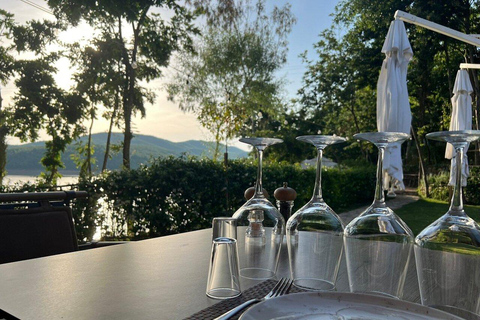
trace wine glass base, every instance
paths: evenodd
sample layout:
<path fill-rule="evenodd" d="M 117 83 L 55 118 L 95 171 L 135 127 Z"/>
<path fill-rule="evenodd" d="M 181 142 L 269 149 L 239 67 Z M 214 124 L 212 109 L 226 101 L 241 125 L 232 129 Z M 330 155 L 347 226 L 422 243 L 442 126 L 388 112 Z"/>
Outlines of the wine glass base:
<path fill-rule="evenodd" d="M 311 291 L 335 291 L 336 289 L 335 285 L 332 283 L 328 281 L 320 279 L 312 278 L 298 278 L 294 279 L 293 285 L 301 289 Z"/>
<path fill-rule="evenodd" d="M 247 279 L 256 280 L 267 280 L 272 278 L 275 276 L 275 272 L 273 270 L 261 268 L 244 268 L 240 270 L 240 276 Z"/>

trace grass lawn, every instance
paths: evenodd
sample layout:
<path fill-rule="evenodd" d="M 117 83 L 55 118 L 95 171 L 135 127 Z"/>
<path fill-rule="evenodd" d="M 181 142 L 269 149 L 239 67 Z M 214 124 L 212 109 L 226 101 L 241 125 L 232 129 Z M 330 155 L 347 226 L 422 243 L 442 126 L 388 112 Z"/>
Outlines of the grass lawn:
<path fill-rule="evenodd" d="M 411 229 L 415 235 L 416 235 L 426 227 L 441 216 L 446 213 L 449 207 L 449 203 L 428 199 L 421 199 L 417 201 L 406 205 L 399 209 L 395 210 L 395 213 L 401 217 Z M 480 206 L 467 206 L 464 207 L 467 214 L 476 221 L 480 223 Z"/>

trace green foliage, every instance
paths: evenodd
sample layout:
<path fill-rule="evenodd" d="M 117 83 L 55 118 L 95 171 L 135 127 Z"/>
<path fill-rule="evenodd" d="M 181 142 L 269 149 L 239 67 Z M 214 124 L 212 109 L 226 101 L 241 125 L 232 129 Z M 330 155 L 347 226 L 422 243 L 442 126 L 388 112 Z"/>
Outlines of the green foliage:
<path fill-rule="evenodd" d="M 78 241 L 91 241 L 98 225 L 106 238 L 139 239 L 195 230 L 210 227 L 212 218 L 218 216 L 230 216 L 246 201 L 243 197 L 245 190 L 254 184 L 257 166 L 254 161 L 242 159 L 229 162 L 228 168 L 217 162 L 191 157 L 173 158 L 156 158 L 147 166 L 141 166 L 137 169 L 107 172 L 89 179 L 80 178 L 74 189 L 88 191 L 88 199 L 77 199 L 72 206 Z M 375 168 L 371 166 L 349 168 L 345 167 L 331 168 L 323 171 L 323 194 L 326 201 L 336 212 L 371 201 L 373 197 L 375 178 Z M 264 186 L 270 195 L 270 201 L 275 204 L 273 196 L 274 190 L 286 182 L 299 193 L 293 210 L 298 210 L 312 197 L 315 174 L 314 168 L 303 170 L 299 166 L 285 163 L 271 162 L 264 165 Z M 39 181 L 32 183 L 0 186 L 0 192 L 30 192 L 49 191 L 53 188 Z"/>
<path fill-rule="evenodd" d="M 11 28 L 14 44 L 13 48 L 26 56 L 33 55 L 33 59 L 18 59 L 14 62 L 15 84 L 18 89 L 14 97 L 14 102 L 7 110 L 6 115 L 2 116 L 8 126 L 9 132 L 23 141 L 29 140 L 34 141 L 38 138 L 39 131 L 44 129 L 51 138 L 46 144 L 46 151 L 41 161 L 46 171 L 42 174 L 45 184 L 56 184 L 56 180 L 60 175 L 58 170 L 64 166 L 61 157 L 67 145 L 82 133 L 83 129 L 81 122 L 84 118 L 83 113 L 86 100 L 74 91 L 68 92 L 60 88 L 55 81 L 54 77 L 57 71 L 53 64 L 62 56 L 59 52 L 53 52 L 48 46 L 58 44 L 57 33 L 65 28 L 61 23 L 48 21 L 43 22 L 32 20 L 23 25 L 12 24 Z"/>
<path fill-rule="evenodd" d="M 44 55 L 48 45 L 55 44 L 58 42 L 57 37 L 57 31 L 65 29 L 61 23 L 46 20 L 42 21 L 31 20 L 25 25 L 16 25 L 13 29 L 13 36 L 15 44 L 15 49 L 19 52 L 29 51 L 39 55 Z"/>
<path fill-rule="evenodd" d="M 119 2 L 103 1 L 67 1 L 49 0 L 48 3 L 59 20 L 75 27 L 82 19 L 98 31 L 90 44 L 84 47 L 77 44 L 70 46 L 70 59 L 80 70 L 75 76 L 77 88 L 90 102 L 90 115 L 94 120 L 98 105 L 111 106 L 105 115 L 112 120 L 110 130 L 114 124 L 124 126 L 123 161 L 124 168 L 130 168 L 130 147 L 133 136 L 132 127 L 132 118 L 138 112 L 145 117 L 145 102 L 153 103 L 155 95 L 140 84 L 140 80 L 147 82 L 159 78 L 162 74 L 162 68 L 167 66 L 173 52 L 180 49 L 192 50 L 191 36 L 199 31 L 191 24 L 195 16 L 176 1 L 170 0 L 146 1 L 123 1 Z M 167 19 L 162 18 L 159 14 L 153 13 L 153 9 L 164 9 L 172 15 Z M 120 115 L 123 121 L 117 120 Z"/>
<path fill-rule="evenodd" d="M 453 187 L 449 187 L 448 184 L 450 175 L 449 171 L 442 171 L 436 174 L 430 174 L 428 177 L 429 189 L 431 198 L 436 200 L 450 202 L 450 189 Z M 480 167 L 470 167 L 470 175 L 467 180 L 467 186 L 463 188 L 464 200 L 466 204 L 476 205 L 480 205 Z M 419 189 L 423 196 L 424 194 L 424 186 L 422 185 Z"/>
<path fill-rule="evenodd" d="M 4 44 L 4 40 L 11 40 L 11 35 L 14 25 L 13 15 L 1 9 L 0 10 L 0 83 L 5 84 L 8 80 L 13 74 L 14 58 L 11 51 L 13 51 L 13 47 L 6 42 Z M 0 98 L 1 101 L 1 95 Z"/>
<path fill-rule="evenodd" d="M 109 172 L 95 178 L 90 182 L 84 180 L 80 181 L 78 188 L 89 192 L 90 196 L 88 200 L 77 201 L 75 208 L 77 231 L 89 240 L 94 232 L 94 224 L 101 225 L 106 237 L 139 239 L 188 231 L 209 227 L 214 216 L 230 216 L 246 201 L 243 197 L 245 189 L 253 185 L 256 175 L 256 164 L 250 160 L 230 161 L 228 168 L 211 160 L 200 160 L 196 158 L 169 158 L 156 158 L 147 166 L 141 166 L 137 169 Z M 324 199 L 337 211 L 373 199 L 375 168 L 344 168 L 327 169 L 323 173 Z M 275 189 L 282 186 L 285 181 L 299 193 L 293 210 L 297 210 L 311 198 L 315 176 L 314 169 L 303 170 L 298 166 L 276 162 L 267 164 L 264 168 L 264 186 L 271 196 Z M 276 203 L 272 195 L 269 200 Z"/>
<path fill-rule="evenodd" d="M 382 61 L 385 57 L 381 50 L 390 24 L 396 10 L 402 10 L 443 25 L 468 34 L 479 28 L 478 12 L 479 8 L 479 1 L 434 1 L 388 0 L 384 1 L 362 0 L 344 0 L 339 3 L 333 16 L 332 26 L 320 33 L 320 39 L 315 46 L 317 58 L 310 61 L 306 59 L 307 67 L 303 87 L 299 91 L 299 101 L 306 120 L 316 123 L 324 134 L 336 134 L 349 137 L 358 132 L 376 131 L 376 86 Z M 429 132 L 446 130 L 450 121 L 452 89 L 458 65 L 466 60 L 473 63 L 478 60 L 478 49 L 432 31 L 406 23 L 407 32 L 414 54 L 408 70 L 408 87 L 412 112 L 412 125 L 418 135 L 422 153 L 429 165 L 434 165 L 443 158 L 444 145 L 431 144 L 425 141 L 424 135 Z M 369 145 L 352 141 L 342 152 L 339 158 L 348 159 L 375 159 L 370 154 L 376 151 Z M 409 153 L 406 157 L 407 164 L 417 165 L 418 161 L 415 148 L 408 148 Z M 471 69 L 475 95 L 480 91 L 477 73 Z M 480 105 L 479 100 L 474 96 L 475 108 L 478 112 Z"/>
<path fill-rule="evenodd" d="M 204 30 L 202 36 L 196 39 L 196 52 L 191 54 L 182 53 L 178 55 L 177 72 L 167 86 L 169 98 L 179 104 L 180 109 L 194 113 L 201 124 L 212 133 L 217 144 L 215 159 L 219 154 L 218 148 L 220 141 L 227 140 L 242 134 L 258 135 L 258 122 L 263 118 L 270 118 L 275 121 L 283 110 L 280 94 L 283 83 L 275 78 L 275 72 L 286 62 L 287 44 L 287 37 L 295 20 L 288 4 L 281 8 L 275 7 L 271 13 L 266 12 L 264 0 L 257 0 L 253 6 L 250 0 L 224 2 L 194 1 L 194 5 L 207 13 L 207 26 Z M 232 6 L 226 12 L 224 5 Z"/>
<path fill-rule="evenodd" d="M 429 186 L 429 194 L 432 199 L 448 202 L 450 197 L 449 193 L 451 188 L 448 186 L 449 176 L 450 175 L 448 171 L 444 171 L 437 174 L 429 174 L 427 179 Z M 423 196 L 425 196 L 424 190 L 425 188 L 422 180 L 420 189 Z"/>
<path fill-rule="evenodd" d="M 70 156 L 71 160 L 76 164 L 76 168 L 80 170 L 79 177 L 91 177 L 92 173 L 92 165 L 95 165 L 97 159 L 93 157 L 95 149 L 93 145 L 89 147 L 89 142 L 85 143 L 79 139 L 76 143 L 76 153 L 72 153 Z"/>
<path fill-rule="evenodd" d="M 13 15 L 1 9 L 0 10 L 0 84 L 4 84 L 14 75 L 14 65 L 15 59 L 12 54 L 13 46 L 8 44 L 8 41 L 12 39 L 11 34 L 14 27 Z M 7 160 L 6 153 L 7 147 L 6 138 L 10 131 L 10 129 L 7 123 L 8 115 L 8 111 L 6 111 L 3 105 L 3 99 L 0 91 L 0 185 L 3 185 L 3 179 L 6 174 L 6 166 Z M 3 42 L 7 39 L 6 43 Z"/>
<path fill-rule="evenodd" d="M 464 188 L 464 195 L 467 203 L 472 204 L 480 205 L 480 167 L 471 167 L 470 170 L 470 176 L 467 181 L 468 184 L 466 188 Z"/>

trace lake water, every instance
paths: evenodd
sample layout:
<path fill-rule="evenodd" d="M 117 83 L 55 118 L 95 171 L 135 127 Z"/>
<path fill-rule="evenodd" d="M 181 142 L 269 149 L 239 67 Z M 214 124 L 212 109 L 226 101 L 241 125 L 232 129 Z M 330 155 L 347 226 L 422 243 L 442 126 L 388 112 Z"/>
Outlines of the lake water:
<path fill-rule="evenodd" d="M 15 183 L 19 183 L 34 182 L 39 178 L 35 176 L 21 175 L 7 175 L 4 179 L 4 184 L 9 185 L 14 185 Z M 57 185 L 60 185 L 58 186 L 73 184 L 77 183 L 78 179 L 77 175 L 73 176 L 65 175 L 59 179 Z"/>

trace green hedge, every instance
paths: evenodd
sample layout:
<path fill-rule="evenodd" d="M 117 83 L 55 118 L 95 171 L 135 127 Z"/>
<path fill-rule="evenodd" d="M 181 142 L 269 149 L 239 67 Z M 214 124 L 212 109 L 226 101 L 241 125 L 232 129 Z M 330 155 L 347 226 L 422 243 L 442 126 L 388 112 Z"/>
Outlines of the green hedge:
<path fill-rule="evenodd" d="M 251 160 L 231 160 L 227 169 L 222 163 L 197 158 L 171 158 L 156 158 L 147 166 L 143 166 L 133 170 L 115 171 L 94 177 L 92 181 L 81 180 L 73 189 L 88 191 L 89 199 L 77 199 L 73 206 L 73 211 L 78 240 L 91 240 L 96 231 L 97 226 L 102 226 L 105 238 L 126 239 L 139 239 L 189 231 L 209 227 L 214 216 L 230 216 L 246 201 L 243 197 L 245 189 L 254 185 L 256 177 L 256 164 Z M 344 167 L 325 169 L 322 174 L 323 193 L 325 200 L 335 211 L 340 212 L 350 207 L 372 201 L 374 192 L 375 170 L 373 166 L 356 166 L 351 168 Z M 315 175 L 314 168 L 303 170 L 300 166 L 283 163 L 267 163 L 264 167 L 263 186 L 269 193 L 271 202 L 275 203 L 273 196 L 274 190 L 286 182 L 299 193 L 293 210 L 297 210 L 312 197 Z M 48 187 L 32 184 L 3 187 L 2 192 L 43 191 L 50 190 Z"/>
<path fill-rule="evenodd" d="M 76 201 L 75 214 L 79 238 L 91 239 L 96 225 L 103 224 L 106 237 L 138 239 L 189 231 L 209 227 L 214 216 L 230 216 L 246 201 L 243 197 L 245 189 L 253 185 L 256 177 L 256 164 L 251 161 L 241 160 L 231 161 L 227 169 L 221 163 L 193 158 L 159 158 L 154 160 L 147 166 L 142 166 L 135 170 L 111 172 L 95 178 L 93 182 L 79 181 L 79 189 L 88 191 L 91 196 L 87 201 Z M 325 170 L 322 175 L 325 201 L 338 213 L 354 204 L 371 201 L 374 193 L 375 167 L 363 167 L 361 168 L 337 168 Z M 274 203 L 273 192 L 286 181 L 298 194 L 295 204 L 294 210 L 300 208 L 311 198 L 315 176 L 314 168 L 303 170 L 297 165 L 281 163 L 273 163 L 264 165 L 263 185 L 270 195 L 270 200 Z M 128 224 L 128 233 L 124 228 Z"/>
<path fill-rule="evenodd" d="M 430 198 L 442 201 L 450 202 L 450 189 L 448 185 L 449 177 L 450 174 L 449 171 L 443 171 L 437 174 L 430 174 L 428 177 L 429 190 L 430 194 L 429 193 Z M 466 204 L 476 205 L 480 205 L 480 167 L 470 167 L 470 175 L 467 181 L 467 186 L 463 188 L 464 194 L 464 200 Z M 425 197 L 425 188 L 423 182 L 418 191 Z"/>

